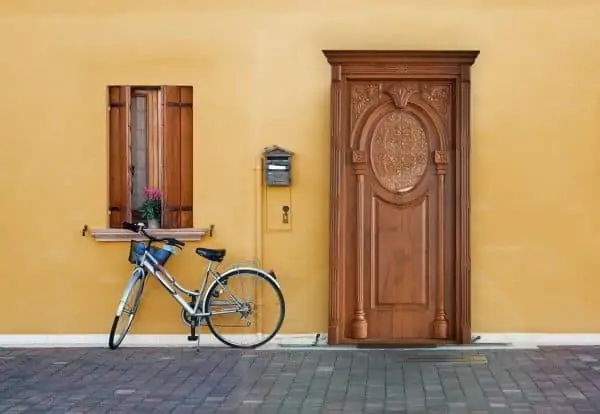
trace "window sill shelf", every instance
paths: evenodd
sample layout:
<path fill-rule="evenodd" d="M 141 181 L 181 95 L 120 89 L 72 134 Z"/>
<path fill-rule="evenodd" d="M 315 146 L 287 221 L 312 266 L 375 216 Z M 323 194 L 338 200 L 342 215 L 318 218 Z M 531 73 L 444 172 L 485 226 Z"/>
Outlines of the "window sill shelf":
<path fill-rule="evenodd" d="M 192 228 L 164 229 L 146 229 L 147 233 L 153 236 L 161 238 L 175 238 L 184 241 L 198 241 L 202 240 L 209 230 L 201 228 Z M 91 234 L 97 242 L 119 242 L 133 240 L 147 240 L 144 236 L 139 235 L 125 229 L 92 229 Z"/>

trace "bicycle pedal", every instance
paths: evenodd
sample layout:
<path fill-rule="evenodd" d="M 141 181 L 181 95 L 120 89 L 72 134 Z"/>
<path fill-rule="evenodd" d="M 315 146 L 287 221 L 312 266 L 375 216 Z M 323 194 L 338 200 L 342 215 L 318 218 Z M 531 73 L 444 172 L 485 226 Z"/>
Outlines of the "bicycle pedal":
<path fill-rule="evenodd" d="M 187 337 L 188 341 L 194 341 L 198 340 L 199 336 L 195 335 L 191 336 L 193 335 L 191 335 Z"/>

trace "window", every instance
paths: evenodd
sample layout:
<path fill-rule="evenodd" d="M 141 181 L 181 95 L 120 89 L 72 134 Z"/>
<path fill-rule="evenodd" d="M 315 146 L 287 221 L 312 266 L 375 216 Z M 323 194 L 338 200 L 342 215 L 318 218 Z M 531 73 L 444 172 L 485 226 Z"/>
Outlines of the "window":
<path fill-rule="evenodd" d="M 162 86 L 154 87 L 108 86 L 109 151 L 109 212 L 111 228 L 121 228 L 123 221 L 144 221 L 138 210 L 145 199 L 144 188 L 155 188 L 160 190 L 161 198 L 161 227 L 171 229 L 193 227 L 193 153 L 193 91 L 191 86 Z"/>

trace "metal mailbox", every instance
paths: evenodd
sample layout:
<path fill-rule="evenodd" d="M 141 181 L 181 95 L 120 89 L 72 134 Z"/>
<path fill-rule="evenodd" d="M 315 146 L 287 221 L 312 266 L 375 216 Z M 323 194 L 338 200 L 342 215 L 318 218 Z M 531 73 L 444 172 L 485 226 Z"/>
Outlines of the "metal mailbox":
<path fill-rule="evenodd" d="M 263 155 L 265 162 L 265 178 L 267 186 L 291 186 L 292 160 L 294 153 L 278 146 L 271 146 L 264 149 Z"/>

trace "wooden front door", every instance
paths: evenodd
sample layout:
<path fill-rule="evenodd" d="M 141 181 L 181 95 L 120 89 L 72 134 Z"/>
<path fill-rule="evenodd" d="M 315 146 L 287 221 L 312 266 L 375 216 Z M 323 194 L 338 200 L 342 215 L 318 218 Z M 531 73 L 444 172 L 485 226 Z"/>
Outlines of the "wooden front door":
<path fill-rule="evenodd" d="M 478 52 L 412 52 L 326 51 L 326 55 L 332 67 L 331 234 L 331 297 L 329 343 L 395 343 L 470 342 L 469 270 L 469 120 L 470 68 Z"/>

